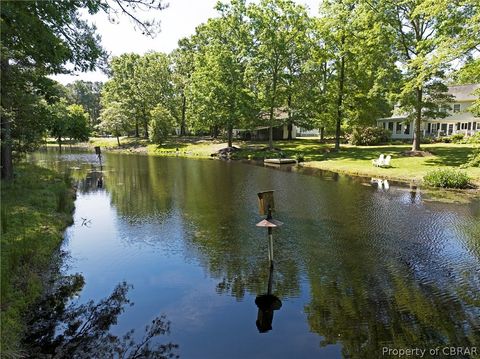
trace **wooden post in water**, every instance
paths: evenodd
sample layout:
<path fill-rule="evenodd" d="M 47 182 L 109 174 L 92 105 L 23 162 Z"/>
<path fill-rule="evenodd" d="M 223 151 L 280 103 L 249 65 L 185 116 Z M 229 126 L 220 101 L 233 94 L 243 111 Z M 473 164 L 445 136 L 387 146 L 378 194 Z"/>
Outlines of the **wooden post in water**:
<path fill-rule="evenodd" d="M 267 228 L 268 238 L 268 257 L 270 265 L 273 269 L 273 228 L 280 227 L 283 223 L 272 218 L 272 213 L 274 210 L 274 202 L 273 191 L 264 191 L 258 193 L 257 196 L 258 196 L 259 212 L 262 215 L 267 215 L 266 219 L 263 220 L 256 224 L 257 227 Z"/>
<path fill-rule="evenodd" d="M 95 152 L 99 159 L 100 165 L 102 168 L 102 159 L 101 150 L 100 146 L 95 146 L 94 149 L 95 147 Z"/>
<path fill-rule="evenodd" d="M 256 224 L 257 227 L 267 228 L 268 238 L 268 249 L 269 273 L 267 293 L 256 297 L 255 302 L 258 308 L 256 326 L 260 333 L 264 333 L 272 330 L 274 311 L 281 309 L 282 303 L 279 298 L 272 294 L 273 280 L 273 268 L 274 264 L 273 247 L 273 228 L 280 227 L 283 223 L 272 218 L 272 213 L 274 210 L 274 204 L 273 191 L 258 192 L 259 210 L 259 214 L 268 216 L 265 219 Z"/>
<path fill-rule="evenodd" d="M 100 146 L 95 146 L 95 150 L 96 154 L 98 157 L 100 165 L 100 172 L 103 172 L 102 157 L 101 153 L 101 149 Z M 97 182 L 97 186 L 98 188 L 102 188 L 103 186 L 103 173 L 100 176 L 100 177 Z"/>

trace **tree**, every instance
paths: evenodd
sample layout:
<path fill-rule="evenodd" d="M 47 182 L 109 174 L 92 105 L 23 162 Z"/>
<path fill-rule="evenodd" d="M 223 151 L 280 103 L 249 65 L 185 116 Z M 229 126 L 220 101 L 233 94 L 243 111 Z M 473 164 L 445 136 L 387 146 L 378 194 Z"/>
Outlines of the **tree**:
<path fill-rule="evenodd" d="M 306 17 L 306 12 L 305 8 L 288 0 L 263 0 L 258 4 L 251 4 L 248 9 L 248 14 L 252 29 L 255 45 L 253 49 L 251 76 L 256 80 L 254 85 L 258 92 L 258 97 L 262 108 L 267 114 L 267 124 L 269 128 L 269 148 L 273 148 L 273 127 L 278 124 L 275 119 L 275 112 L 285 105 L 285 90 L 282 86 L 285 82 L 285 70 L 288 66 L 294 52 L 290 50 L 295 47 L 295 42 L 298 38 L 298 34 L 302 31 Z"/>
<path fill-rule="evenodd" d="M 67 107 L 68 116 L 67 135 L 71 140 L 80 141 L 88 141 L 90 134 L 89 117 L 82 106 L 74 104 Z"/>
<path fill-rule="evenodd" d="M 480 40 L 478 19 L 480 18 L 480 7 L 475 0 L 462 1 L 461 5 L 454 2 L 442 0 L 438 1 L 430 1 L 405 0 L 395 3 L 387 2 L 384 11 L 387 20 L 397 31 L 397 45 L 402 63 L 402 67 L 405 77 L 399 98 L 401 104 L 408 108 L 414 107 L 414 131 L 412 151 L 419 151 L 421 138 L 421 122 L 424 118 L 425 108 L 433 105 L 426 100 L 430 97 L 425 94 L 426 87 L 443 79 L 445 71 L 454 60 L 459 61 L 468 55 L 479 50 Z"/>
<path fill-rule="evenodd" d="M 149 125 L 149 129 L 150 140 L 155 143 L 160 144 L 171 134 L 173 129 L 176 122 L 170 111 L 163 106 L 159 104 L 150 112 L 151 119 Z"/>
<path fill-rule="evenodd" d="M 319 60 L 317 67 L 323 76 L 321 92 L 327 101 L 326 108 L 326 114 L 334 112 L 335 124 L 335 150 L 339 150 L 342 128 L 366 125 L 371 124 L 376 118 L 388 113 L 390 109 L 387 100 L 387 96 L 391 91 L 394 83 L 399 79 L 398 72 L 395 67 L 395 59 L 392 44 L 393 35 L 392 30 L 380 21 L 380 14 L 371 9 L 367 1 L 341 0 L 323 2 L 318 25 L 317 55 Z M 325 116 L 320 116 L 321 122 L 325 123 Z"/>
<path fill-rule="evenodd" d="M 139 127 L 140 108 L 134 95 L 135 86 L 136 88 L 134 77 L 136 64 L 139 61 L 140 55 L 131 53 L 129 54 L 123 54 L 117 57 L 114 57 L 110 62 L 110 78 L 103 86 L 101 94 L 101 98 L 102 108 L 110 107 L 111 104 L 116 103 L 121 106 L 126 116 L 129 118 L 131 126 L 134 130 L 136 138 L 140 136 Z"/>
<path fill-rule="evenodd" d="M 131 125 L 134 129 L 136 138 L 140 136 L 140 126 L 143 126 L 143 137 L 148 138 L 148 128 L 150 120 L 150 113 L 159 103 L 172 110 L 172 112 L 178 108 L 176 100 L 174 96 L 171 70 L 168 56 L 162 53 L 156 52 L 151 52 L 142 56 L 135 54 L 126 54 L 113 58 L 110 65 L 112 77 L 105 84 L 102 93 L 102 105 L 107 107 L 112 103 L 116 103 L 120 104 Z"/>
<path fill-rule="evenodd" d="M 67 104 L 64 99 L 49 106 L 50 118 L 50 122 L 49 129 L 50 135 L 56 139 L 59 146 L 59 150 L 62 151 L 62 139 L 67 137 L 68 131 L 68 115 Z"/>
<path fill-rule="evenodd" d="M 158 52 L 150 52 L 141 57 L 135 67 L 135 73 L 133 81 L 134 87 L 133 97 L 139 107 L 144 130 L 144 137 L 147 138 L 149 137 L 148 129 L 151 118 L 151 112 L 160 104 L 165 108 L 169 108 L 171 114 L 178 113 L 178 104 L 173 92 L 172 73 L 170 67 L 170 62 L 169 58 L 166 54 Z M 177 114 L 175 118 L 180 119 Z"/>
<path fill-rule="evenodd" d="M 200 42 L 199 50 L 195 59 L 195 68 L 193 72 L 189 89 L 192 100 L 191 115 L 201 126 L 209 125 L 214 128 L 221 128 L 226 130 L 229 148 L 232 146 L 233 136 L 233 128 L 253 117 L 255 112 L 253 98 L 247 86 L 245 73 L 249 56 L 249 48 L 251 41 L 246 20 L 245 21 L 246 11 L 245 0 L 232 1 L 231 5 L 218 4 L 217 9 L 220 13 L 220 18 L 209 20 L 205 25 L 198 29 Z"/>
<path fill-rule="evenodd" d="M 334 129 L 335 111 L 333 86 L 335 71 L 333 64 L 334 53 L 332 47 L 327 47 L 321 25 L 321 19 L 315 18 L 309 19 L 309 24 L 303 50 L 305 58 L 301 67 L 301 74 L 297 81 L 297 85 L 293 93 L 296 99 L 295 102 L 300 110 L 301 117 L 297 125 L 307 129 L 319 128 L 320 132 L 320 141 L 323 142 L 326 129 L 330 130 Z"/>
<path fill-rule="evenodd" d="M 312 36 L 313 24 L 313 19 L 309 18 L 306 12 L 302 11 L 295 24 L 295 31 L 292 42 L 287 50 L 287 55 L 286 60 L 287 65 L 285 70 L 284 83 L 286 99 L 286 108 L 288 115 L 287 119 L 288 133 L 288 140 L 292 139 L 293 124 L 298 125 L 307 126 L 310 121 L 307 102 L 308 96 L 305 82 L 308 80 L 308 71 L 310 70 L 307 65 L 308 58 L 310 54 L 310 45 L 312 45 L 309 36 Z"/>
<path fill-rule="evenodd" d="M 180 118 L 177 120 L 180 126 L 180 136 L 186 136 L 186 123 L 187 97 L 186 92 L 191 80 L 191 77 L 194 70 L 194 58 L 195 54 L 193 41 L 189 38 L 185 38 L 178 41 L 178 49 L 176 49 L 170 54 L 171 64 L 173 68 L 172 72 L 174 91 L 175 96 L 180 97 Z M 174 100 L 173 105 L 178 106 Z"/>
<path fill-rule="evenodd" d="M 120 146 L 120 136 L 125 133 L 128 126 L 128 118 L 121 104 L 117 102 L 109 103 L 109 106 L 102 109 L 99 117 L 100 121 L 99 125 L 97 125 L 98 130 L 105 133 L 110 133 L 116 137 L 118 146 Z"/>
<path fill-rule="evenodd" d="M 90 126 L 93 127 L 98 124 L 98 118 L 100 114 L 100 95 L 103 83 L 97 82 L 83 81 L 79 80 L 67 85 L 66 86 L 68 93 L 68 98 L 72 103 L 81 105 L 84 109 L 88 112 L 90 121 Z"/>
<path fill-rule="evenodd" d="M 463 84 L 480 83 L 480 59 L 479 58 L 475 59 L 469 59 L 462 68 L 461 68 L 453 74 L 453 81 L 458 84 Z M 468 110 L 480 117 L 480 88 L 473 92 L 479 97 L 477 99 Z"/>
<path fill-rule="evenodd" d="M 59 149 L 62 150 L 62 140 L 65 138 L 69 138 L 72 140 L 83 141 L 87 141 L 89 137 L 88 115 L 80 105 L 68 105 L 66 99 L 64 98 L 48 106 L 49 118 L 49 130 L 52 137 L 56 138 L 59 145 Z"/>
<path fill-rule="evenodd" d="M 105 51 L 101 48 L 98 35 L 95 34 L 95 28 L 80 18 L 79 9 L 84 8 L 92 15 L 102 10 L 113 17 L 117 13 L 126 13 L 136 25 L 147 34 L 153 34 L 158 22 L 139 19 L 131 13 L 131 9 L 139 8 L 160 10 L 164 8 L 160 0 L 76 0 L 61 2 L 38 1 L 11 1 L 3 2 L 0 10 L 2 27 L 0 56 L 2 80 L 1 85 L 1 106 L 2 110 L 1 133 L 1 171 L 3 179 L 9 179 L 13 176 L 12 151 L 17 141 L 15 128 L 35 133 L 45 131 L 47 127 L 39 127 L 44 123 L 35 123 L 33 130 L 29 114 L 25 115 L 22 109 L 38 105 L 41 98 L 36 96 L 46 75 L 69 72 L 64 64 L 70 63 L 75 71 L 91 70 L 103 63 L 106 57 Z M 37 141 L 38 136 L 32 136 L 28 138 Z M 22 148 L 34 147 L 34 142 Z M 29 96 L 17 96 L 23 93 Z"/>

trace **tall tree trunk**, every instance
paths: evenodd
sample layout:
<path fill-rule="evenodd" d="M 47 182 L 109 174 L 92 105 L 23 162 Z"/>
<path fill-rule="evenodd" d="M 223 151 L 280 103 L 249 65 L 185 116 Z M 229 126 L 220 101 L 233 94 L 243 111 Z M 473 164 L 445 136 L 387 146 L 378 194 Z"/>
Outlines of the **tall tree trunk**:
<path fill-rule="evenodd" d="M 290 93 L 287 100 L 288 108 L 288 126 L 287 124 L 288 131 L 287 140 L 292 140 L 293 138 L 292 134 L 293 130 L 293 123 L 291 115 L 291 108 L 292 100 L 291 95 Z"/>
<path fill-rule="evenodd" d="M 12 148 L 11 131 L 11 119 L 3 113 L 1 119 L 1 178 L 4 180 L 9 180 L 13 178 Z M 11 107 L 6 103 L 7 98 L 5 88 L 7 80 L 6 80 L 9 74 L 9 69 L 8 58 L 2 54 L 1 59 L 1 94 L 2 92 L 1 101 L 1 105 L 3 109 L 7 109 Z"/>
<path fill-rule="evenodd" d="M 343 114 L 343 108 L 342 110 L 344 92 L 344 88 L 345 66 L 345 54 L 342 54 L 340 62 L 339 86 L 337 102 L 337 117 L 336 121 L 335 142 L 335 151 L 340 151 L 340 144 L 341 126 Z M 343 35 L 341 39 L 342 51 L 345 43 L 345 35 Z"/>
<path fill-rule="evenodd" d="M 211 134 L 212 138 L 216 139 L 218 136 L 218 126 L 212 126 L 211 129 Z"/>
<path fill-rule="evenodd" d="M 228 125 L 227 131 L 228 139 L 228 147 L 232 147 L 233 141 L 233 127 L 232 125 Z"/>
<path fill-rule="evenodd" d="M 59 147 L 59 152 L 62 152 L 62 139 L 60 135 L 57 139 Z"/>
<path fill-rule="evenodd" d="M 186 111 L 186 97 L 184 93 L 182 93 L 182 114 L 180 128 L 180 136 L 185 136 L 186 134 Z"/>
<path fill-rule="evenodd" d="M 270 107 L 269 120 L 269 149 L 273 149 L 273 124 L 275 104 L 276 99 L 277 77 L 278 70 L 276 65 L 275 68 L 273 75 L 272 91 L 272 95 Z"/>
<path fill-rule="evenodd" d="M 140 137 L 139 134 L 139 125 L 137 117 L 135 120 L 135 137 L 138 137 L 136 138 Z"/>
<path fill-rule="evenodd" d="M 144 134 L 144 138 L 148 139 L 149 138 L 148 127 L 148 119 L 144 108 L 143 113 L 143 120 Z"/>
<path fill-rule="evenodd" d="M 293 140 L 293 124 L 292 122 L 288 122 L 287 128 L 288 132 L 287 139 L 289 140 Z"/>
<path fill-rule="evenodd" d="M 272 124 L 273 114 L 273 107 L 271 107 L 270 112 L 270 116 L 269 133 L 269 138 L 268 147 L 269 149 L 273 149 L 273 128 Z"/>
<path fill-rule="evenodd" d="M 423 89 L 421 88 L 417 88 L 416 91 L 416 112 L 414 120 L 413 138 L 412 151 L 420 151 L 421 137 L 421 129 L 422 111 L 423 93 Z"/>
<path fill-rule="evenodd" d="M 117 139 L 117 143 L 120 148 L 120 142 L 118 134 L 116 137 Z"/>
<path fill-rule="evenodd" d="M 11 136 L 10 119 L 7 118 L 7 116 L 2 116 L 1 121 L 1 178 L 4 180 L 8 180 L 12 179 L 13 175 L 12 150 L 11 143 Z"/>
<path fill-rule="evenodd" d="M 325 127 L 322 126 L 320 129 L 320 143 L 324 143 L 325 142 L 324 137 L 324 133 Z"/>

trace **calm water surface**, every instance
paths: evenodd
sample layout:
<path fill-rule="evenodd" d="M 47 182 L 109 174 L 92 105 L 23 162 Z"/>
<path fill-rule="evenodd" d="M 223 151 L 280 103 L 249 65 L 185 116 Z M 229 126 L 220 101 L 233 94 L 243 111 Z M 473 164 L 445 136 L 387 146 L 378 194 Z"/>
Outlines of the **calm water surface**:
<path fill-rule="evenodd" d="M 95 155 L 68 153 L 37 153 L 34 160 L 43 165 L 60 169 L 70 168 L 79 186 L 73 225 L 66 231 L 64 249 L 72 255 L 65 272 L 83 274 L 86 284 L 78 301 L 107 297 L 119 282 L 125 281 L 132 285 L 129 295 L 134 305 L 126 309 L 113 329 L 114 333 L 121 334 L 133 328 L 139 331 L 154 317 L 164 313 L 171 322 L 171 334 L 160 339 L 179 344 L 178 354 L 184 358 L 380 358 L 382 347 L 434 348 L 440 346 L 480 346 L 480 202 L 476 199 L 460 205 L 426 201 L 420 192 L 392 186 L 388 189 L 338 176 L 321 178 L 233 162 L 176 158 L 159 158 L 136 155 L 105 154 L 103 158 L 103 188 L 96 187 L 100 169 Z M 275 188 L 276 217 L 286 224 L 273 232 L 275 265 L 272 277 L 272 291 L 282 302 L 281 308 L 273 312 L 272 330 L 261 334 L 255 322 L 262 317 L 255 303 L 256 297 L 267 292 L 269 277 L 266 232 L 254 225 L 263 218 L 258 215 L 256 192 Z"/>

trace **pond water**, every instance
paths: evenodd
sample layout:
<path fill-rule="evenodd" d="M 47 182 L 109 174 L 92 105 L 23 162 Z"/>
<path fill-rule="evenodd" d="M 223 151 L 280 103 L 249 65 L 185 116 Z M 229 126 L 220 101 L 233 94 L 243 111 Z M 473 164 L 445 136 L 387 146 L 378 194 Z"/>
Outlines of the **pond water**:
<path fill-rule="evenodd" d="M 380 358 L 383 348 L 434 348 L 447 346 L 480 348 L 480 202 L 473 199 L 462 204 L 427 201 L 419 191 L 393 186 L 385 187 L 357 181 L 344 176 L 311 176 L 234 162 L 112 154 L 104 154 L 101 174 L 97 156 L 90 154 L 48 152 L 34 154 L 34 160 L 44 166 L 70 170 L 79 183 L 73 225 L 67 229 L 63 248 L 71 255 L 64 272 L 82 274 L 86 282 L 78 301 L 98 300 L 109 295 L 118 283 L 125 281 L 133 286 L 127 295 L 135 305 L 126 308 L 111 331 L 119 335 L 133 328 L 139 333 L 156 316 L 164 314 L 170 322 L 170 334 L 158 339 L 178 344 L 177 354 L 184 358 Z M 279 299 L 272 310 L 258 309 L 254 299 L 267 292 L 270 277 L 266 230 L 255 226 L 263 218 L 258 213 L 256 192 L 275 189 L 276 218 L 285 224 L 274 232 L 274 268 L 271 274 L 271 293 Z M 104 184 L 97 185 L 101 175 Z"/>

